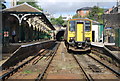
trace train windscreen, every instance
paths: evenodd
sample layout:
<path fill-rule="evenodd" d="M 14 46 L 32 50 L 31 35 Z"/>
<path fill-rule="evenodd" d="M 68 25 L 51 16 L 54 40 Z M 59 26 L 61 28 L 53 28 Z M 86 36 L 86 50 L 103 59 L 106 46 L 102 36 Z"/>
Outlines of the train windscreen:
<path fill-rule="evenodd" d="M 91 25 L 90 21 L 85 21 L 85 31 L 91 31 Z"/>
<path fill-rule="evenodd" d="M 75 21 L 70 21 L 70 26 L 69 31 L 75 31 Z"/>

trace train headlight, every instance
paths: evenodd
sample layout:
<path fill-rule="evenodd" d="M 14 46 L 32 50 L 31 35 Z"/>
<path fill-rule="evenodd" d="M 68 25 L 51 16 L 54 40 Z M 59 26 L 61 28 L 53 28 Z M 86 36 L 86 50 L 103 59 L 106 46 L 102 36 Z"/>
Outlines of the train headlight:
<path fill-rule="evenodd" d="M 70 37 L 71 40 L 75 39 L 73 38 L 75 37 Z"/>
<path fill-rule="evenodd" d="M 70 37 L 70 38 L 69 42 L 73 42 L 74 41 L 74 37 Z"/>
<path fill-rule="evenodd" d="M 87 37 L 86 40 L 88 42 L 90 42 L 90 37 Z"/>

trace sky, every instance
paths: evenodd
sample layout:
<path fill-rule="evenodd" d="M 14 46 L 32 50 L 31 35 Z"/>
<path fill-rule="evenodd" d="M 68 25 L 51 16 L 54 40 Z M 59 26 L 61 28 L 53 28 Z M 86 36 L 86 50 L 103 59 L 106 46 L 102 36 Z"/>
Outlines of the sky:
<path fill-rule="evenodd" d="M 38 1 L 38 5 L 42 6 L 40 7 L 43 8 L 44 12 L 46 12 L 46 11 L 52 14 L 54 15 L 52 16 L 59 17 L 60 15 L 64 16 L 69 15 L 75 15 L 77 9 L 79 9 L 83 7 L 92 7 L 96 5 L 97 6 L 101 7 L 102 8 L 106 8 L 104 9 L 109 8 L 110 8 L 116 5 L 117 0 L 36 0 Z M 6 3 L 9 8 L 10 4 L 8 3 Z M 6 0 L 6 2 L 8 2 L 11 0 Z M 27 0 L 25 1 L 29 1 L 31 0 Z"/>

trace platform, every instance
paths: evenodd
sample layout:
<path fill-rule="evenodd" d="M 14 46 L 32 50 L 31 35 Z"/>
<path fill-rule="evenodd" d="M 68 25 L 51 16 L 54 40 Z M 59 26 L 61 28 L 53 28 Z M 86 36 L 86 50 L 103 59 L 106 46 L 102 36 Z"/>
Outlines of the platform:
<path fill-rule="evenodd" d="M 115 56 L 120 59 L 120 48 L 118 47 L 113 46 L 115 45 L 105 45 L 104 48 L 108 51 Z"/>
<path fill-rule="evenodd" d="M 18 52 L 20 52 L 20 49 L 22 50 L 25 50 L 26 48 L 26 52 L 30 52 L 31 51 L 31 53 L 35 51 L 37 51 L 41 48 L 45 46 L 40 47 L 39 45 L 41 44 L 44 45 L 42 44 L 50 41 L 55 41 L 53 40 L 46 40 L 44 41 L 36 41 L 25 43 L 12 43 L 8 46 L 4 46 L 2 50 L 2 60 L 0 62 L 0 66 L 4 63 L 10 58 Z M 23 49 L 20 48 L 25 48 Z M 31 49 L 32 49 L 34 50 L 30 50 Z M 19 56 L 19 55 L 18 54 L 18 56 Z"/>
<path fill-rule="evenodd" d="M 115 44 L 116 43 L 102 43 L 96 42 L 92 42 L 91 44 L 92 46 L 101 47 L 105 49 L 107 51 L 118 59 L 120 59 L 120 47 L 116 47 Z"/>
<path fill-rule="evenodd" d="M 94 46 L 100 47 L 104 47 L 104 43 L 92 42 L 91 45 Z"/>

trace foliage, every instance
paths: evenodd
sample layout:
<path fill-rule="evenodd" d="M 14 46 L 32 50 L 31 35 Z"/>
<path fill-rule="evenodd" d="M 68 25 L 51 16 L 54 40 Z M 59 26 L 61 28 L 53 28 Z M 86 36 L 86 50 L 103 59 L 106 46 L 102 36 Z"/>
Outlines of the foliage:
<path fill-rule="evenodd" d="M 62 16 L 60 16 L 60 17 L 56 19 L 58 25 L 63 25 L 64 21 L 62 18 Z"/>
<path fill-rule="evenodd" d="M 62 16 L 58 17 L 60 18 L 51 18 L 50 20 L 53 25 L 63 25 L 64 23 L 64 19 L 63 21 Z"/>
<path fill-rule="evenodd" d="M 27 70 L 26 69 L 23 73 L 27 74 L 32 73 L 31 71 Z"/>
<path fill-rule="evenodd" d="M 67 22 L 69 21 L 64 21 L 63 26 L 63 27 L 67 27 Z"/>
<path fill-rule="evenodd" d="M 104 9 L 100 8 L 96 6 L 94 6 L 91 10 L 91 11 L 88 16 L 88 18 L 92 19 L 93 20 L 97 21 L 101 23 L 103 23 L 102 14 L 104 13 Z"/>
<path fill-rule="evenodd" d="M 53 25 L 56 25 L 57 23 L 55 18 L 51 18 L 50 20 Z"/>
<path fill-rule="evenodd" d="M 21 4 L 25 2 L 34 7 L 42 11 L 44 10 L 39 6 L 38 6 L 36 1 L 34 0 L 19 0 L 17 3 L 17 5 Z"/>
<path fill-rule="evenodd" d="M 80 18 L 81 16 L 77 14 L 76 14 L 71 18 Z"/>

